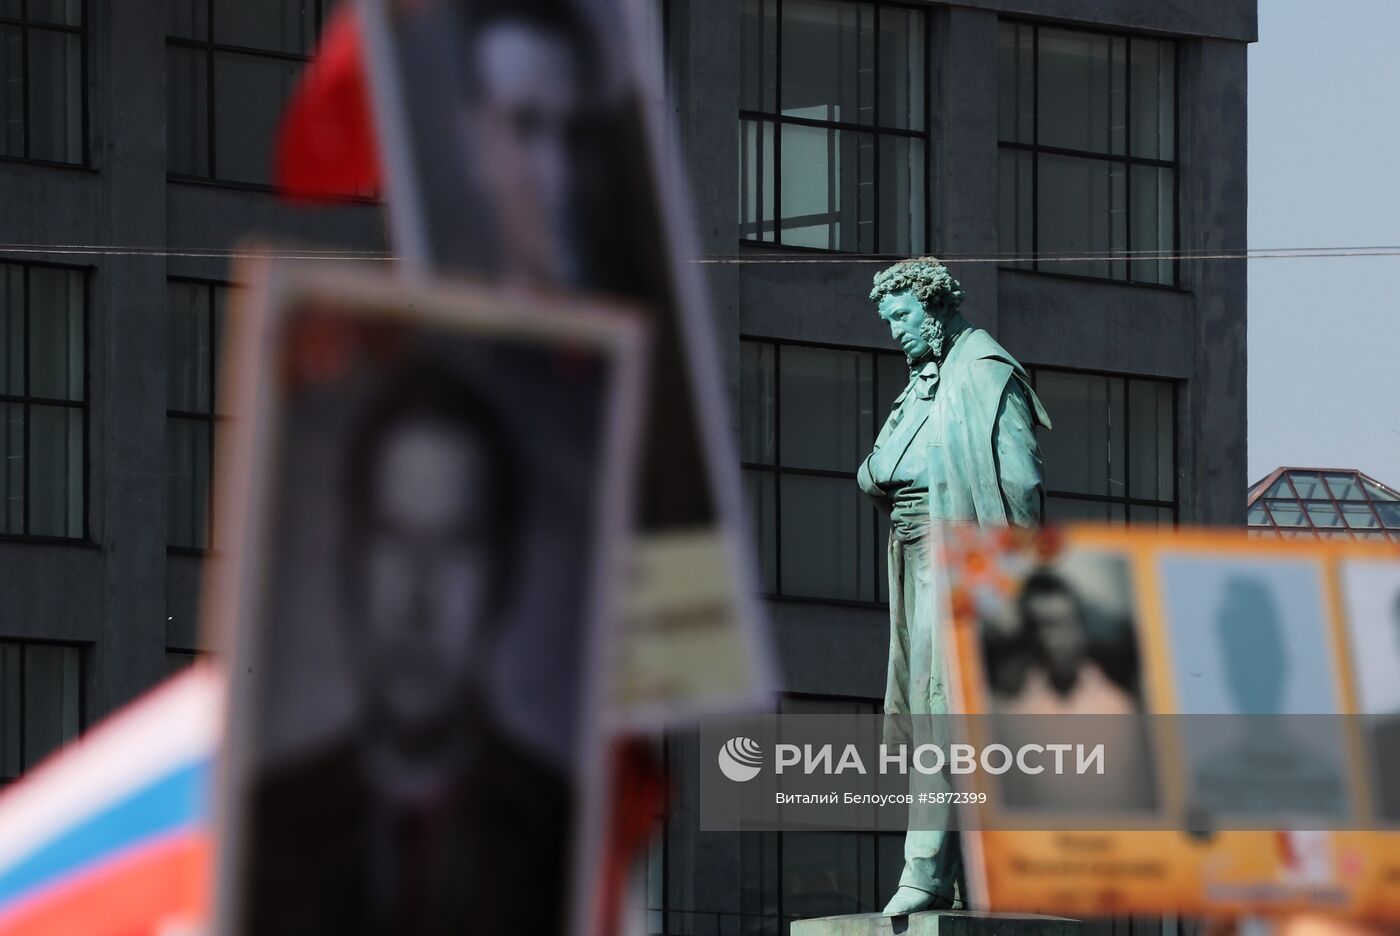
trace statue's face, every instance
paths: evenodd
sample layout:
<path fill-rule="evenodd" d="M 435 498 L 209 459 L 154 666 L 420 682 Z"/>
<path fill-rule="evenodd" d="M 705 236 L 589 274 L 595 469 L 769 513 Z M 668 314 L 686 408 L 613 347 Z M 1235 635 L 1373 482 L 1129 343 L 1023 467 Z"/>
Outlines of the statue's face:
<path fill-rule="evenodd" d="M 924 326 L 927 316 L 924 304 L 910 292 L 903 292 L 882 297 L 878 306 L 879 315 L 889 326 L 893 337 L 900 346 L 910 362 L 916 361 L 928 354 L 931 349 Z"/>

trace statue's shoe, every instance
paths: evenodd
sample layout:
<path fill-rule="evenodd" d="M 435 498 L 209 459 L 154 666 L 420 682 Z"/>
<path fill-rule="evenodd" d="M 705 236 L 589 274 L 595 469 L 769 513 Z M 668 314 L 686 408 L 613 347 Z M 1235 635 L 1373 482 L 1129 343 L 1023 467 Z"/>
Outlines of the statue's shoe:
<path fill-rule="evenodd" d="M 901 885 L 883 910 L 884 916 L 896 916 L 926 911 L 951 909 L 954 903 L 946 897 L 906 885 Z"/>

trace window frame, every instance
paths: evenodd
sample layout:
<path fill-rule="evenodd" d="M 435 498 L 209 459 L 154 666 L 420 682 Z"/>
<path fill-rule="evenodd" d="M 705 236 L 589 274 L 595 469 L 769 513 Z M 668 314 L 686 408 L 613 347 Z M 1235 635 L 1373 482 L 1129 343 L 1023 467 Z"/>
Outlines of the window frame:
<path fill-rule="evenodd" d="M 22 35 L 21 50 L 24 91 L 23 97 L 24 155 L 0 155 L 0 161 L 71 169 L 92 170 L 91 158 L 89 117 L 90 103 L 90 76 L 88 30 L 90 19 L 90 0 L 79 0 L 79 22 L 77 26 L 32 19 L 28 13 L 29 0 L 20 0 L 21 8 L 19 17 L 0 17 L 0 25 L 21 29 Z M 29 156 L 31 147 L 29 86 L 30 82 L 29 65 L 30 32 L 36 29 L 78 36 L 79 41 L 80 89 L 78 105 L 80 129 L 80 159 L 74 162 Z"/>
<path fill-rule="evenodd" d="M 715 915 L 736 917 L 742 933 L 755 932 L 748 924 L 758 920 L 761 927 L 760 936 L 790 936 L 790 923 L 813 918 L 790 914 L 787 909 L 788 893 L 782 873 L 787 836 L 796 834 L 800 839 L 801 831 L 760 830 L 740 833 L 751 843 L 770 848 L 776 872 L 772 914 L 745 913 L 742 908 L 737 912 Z M 869 711 L 831 712 L 836 717 L 854 716 L 875 718 L 883 716 L 884 699 L 863 696 L 790 691 L 780 692 L 771 714 L 781 717 L 800 713 L 784 712 L 788 701 L 825 703 L 834 706 L 868 707 Z M 870 840 L 872 851 L 869 872 L 875 898 L 874 910 L 856 912 L 877 913 L 883 897 L 879 889 L 881 881 L 881 841 L 903 836 L 904 832 L 873 829 L 848 829 L 844 830 L 825 830 L 825 834 Z M 902 851 L 897 862 L 902 869 L 904 861 Z M 740 862 L 747 849 L 741 844 Z"/>
<path fill-rule="evenodd" d="M 210 475 L 208 481 L 209 498 L 205 523 L 205 546 L 195 546 L 170 543 L 170 517 L 166 515 L 164 535 L 167 554 L 206 556 L 218 553 L 215 544 L 216 499 L 214 491 L 214 481 L 217 474 L 217 429 L 220 424 L 227 425 L 233 418 L 219 407 L 219 360 L 224 343 L 223 337 L 215 327 L 215 293 L 220 289 L 232 292 L 238 285 L 224 280 L 182 276 L 166 276 L 166 306 L 165 311 L 168 342 L 170 317 L 174 311 L 169 305 L 169 286 L 175 284 L 199 287 L 206 292 L 208 303 L 210 345 L 209 390 L 210 410 L 206 413 L 171 408 L 168 398 L 166 402 L 164 429 L 167 447 L 169 443 L 169 426 L 172 419 L 205 423 L 209 428 L 209 463 Z M 166 353 L 167 381 L 172 351 L 167 344 Z M 165 510 L 169 511 L 169 502 L 167 497 Z"/>
<path fill-rule="evenodd" d="M 20 405 L 24 407 L 25 421 L 23 444 L 24 467 L 22 516 L 24 532 L 17 533 L 0 531 L 0 541 L 70 545 L 95 545 L 90 527 L 91 483 L 91 409 L 92 387 L 91 360 L 91 333 L 92 267 L 38 261 L 34 262 L 0 259 L 0 264 L 24 269 L 24 318 L 23 337 L 25 370 L 22 394 L 10 394 L 0 389 L 0 405 Z M 83 285 L 82 348 L 83 392 L 81 400 L 66 400 L 35 396 L 30 393 L 29 338 L 30 297 L 29 270 L 37 267 L 80 273 Z M 82 474 L 81 534 L 77 536 L 62 536 L 30 533 L 30 489 L 31 447 L 29 413 L 34 406 L 76 409 L 81 413 L 83 448 L 80 470 Z"/>
<path fill-rule="evenodd" d="M 744 238 L 742 217 L 737 220 L 740 248 L 791 251 L 823 255 L 829 254 L 881 257 L 903 256 L 882 250 L 880 223 L 880 143 L 882 135 L 922 141 L 924 145 L 923 216 L 922 249 L 913 253 L 929 252 L 933 227 L 931 169 L 933 161 L 932 100 L 932 24 L 934 7 L 909 0 L 832 0 L 847 5 L 872 7 L 875 15 L 873 62 L 878 62 L 880 55 L 880 16 L 884 8 L 918 11 L 923 15 L 924 88 L 923 131 L 883 126 L 880 120 L 880 86 L 878 65 L 873 69 L 872 92 L 874 115 L 870 124 L 782 115 L 783 17 L 784 0 L 771 0 L 775 4 L 774 27 L 774 113 L 740 107 L 737 115 L 741 128 L 747 120 L 762 128 L 767 124 L 773 127 L 772 169 L 773 185 L 772 196 L 773 218 L 758 222 L 760 230 L 766 222 L 773 225 L 773 240 Z M 874 250 L 864 254 L 857 251 L 782 243 L 782 129 L 784 125 L 866 134 L 873 138 L 875 168 L 872 199 L 873 208 Z"/>
<path fill-rule="evenodd" d="M 1046 485 L 1044 490 L 1047 512 L 1050 497 L 1123 507 L 1124 525 L 1132 526 L 1131 512 L 1134 506 L 1172 510 L 1172 528 L 1181 524 L 1181 495 L 1180 472 L 1181 467 L 1180 424 L 1181 380 L 1157 376 L 1090 369 L 1026 363 L 1025 367 L 1033 390 L 1038 389 L 1039 373 L 1045 371 L 1064 374 L 1122 380 L 1124 388 L 1123 425 L 1125 494 L 1121 497 L 1105 494 L 1094 494 L 1052 490 Z M 1167 501 L 1151 498 L 1133 497 L 1127 485 L 1131 483 L 1131 382 L 1135 380 L 1150 381 L 1169 386 L 1172 396 L 1172 448 L 1173 500 Z M 1052 422 L 1055 414 L 1050 413 Z"/>
<path fill-rule="evenodd" d="M 78 674 L 78 696 L 77 700 L 78 732 L 72 740 L 80 738 L 88 729 L 87 706 L 88 688 L 87 684 L 88 668 L 87 650 L 91 643 L 82 641 L 39 639 L 24 637 L 0 637 L 0 645 L 18 646 L 21 653 L 19 703 L 20 761 L 26 760 L 25 743 L 25 721 L 26 695 L 25 691 L 26 669 L 24 658 L 27 648 L 34 646 L 72 649 L 77 652 Z M 0 773 L 0 790 L 23 778 L 28 771 L 22 771 L 18 775 L 10 776 Z"/>
<path fill-rule="evenodd" d="M 170 170 L 169 119 L 167 112 L 166 181 L 263 192 L 280 191 L 275 181 L 261 182 L 224 178 L 217 174 L 215 71 L 215 56 L 220 53 L 299 63 L 303 69 L 312 59 L 317 45 L 337 0 L 307 0 L 317 5 L 315 36 L 305 54 L 218 42 L 214 30 L 215 5 L 222 0 L 204 0 L 206 29 L 204 39 L 171 35 L 168 22 L 164 25 L 165 70 L 167 83 L 169 79 L 169 51 L 172 47 L 200 53 L 203 57 L 205 112 L 204 145 L 209 169 L 206 175 L 177 172 Z M 342 200 L 373 202 L 373 198 L 362 196 Z M 288 102 L 284 100 L 282 104 L 283 112 Z"/>
<path fill-rule="evenodd" d="M 879 534 L 881 530 L 877 516 L 871 556 L 876 598 L 871 600 L 783 594 L 782 587 L 781 480 L 784 475 L 844 480 L 856 486 L 859 463 L 848 472 L 832 469 L 784 467 L 781 458 L 781 348 L 786 347 L 863 354 L 872 357 L 873 427 L 872 446 L 889 415 L 875 410 L 881 399 L 878 363 L 873 363 L 879 355 L 894 357 L 902 355 L 886 349 L 740 334 L 740 343 L 766 344 L 773 348 L 773 427 L 774 439 L 772 464 L 739 459 L 740 474 L 751 471 L 766 473 L 774 479 L 773 546 L 775 561 L 773 591 L 766 590 L 759 575 L 759 597 L 768 600 L 865 608 L 888 608 L 889 600 L 879 600 L 880 587 L 879 576 L 888 544 Z M 764 557 L 759 557 L 760 570 Z M 879 511 L 872 503 L 871 510 Z"/>
<path fill-rule="evenodd" d="M 1031 254 L 1023 260 L 1001 256 L 996 268 L 1081 281 L 1179 291 L 1186 291 L 1181 275 L 1181 176 L 1181 96 L 1180 91 L 1181 43 L 1175 36 L 1162 36 L 1136 31 L 1093 27 L 1025 17 L 998 17 L 998 29 L 1005 23 L 1032 28 L 1032 138 L 1030 143 L 1003 140 L 999 127 L 997 133 L 997 155 L 1006 150 L 1029 153 L 1031 158 Z M 1125 60 L 1124 91 L 1124 150 L 1121 155 L 1040 144 L 1039 84 L 1040 80 L 1040 34 L 1042 27 L 1123 39 Z M 1122 259 L 1126 270 L 1124 278 L 1070 272 L 1041 268 L 1039 242 L 1039 158 L 1040 154 L 1092 160 L 1102 163 L 1118 163 L 1124 165 L 1124 209 L 1125 239 Z M 1173 64 L 1173 146 L 1170 160 L 1132 155 L 1132 44 L 1135 39 L 1171 43 Z M 1134 164 L 1173 172 L 1173 227 L 1170 248 L 1172 255 L 1172 283 L 1133 279 L 1132 172 Z"/>

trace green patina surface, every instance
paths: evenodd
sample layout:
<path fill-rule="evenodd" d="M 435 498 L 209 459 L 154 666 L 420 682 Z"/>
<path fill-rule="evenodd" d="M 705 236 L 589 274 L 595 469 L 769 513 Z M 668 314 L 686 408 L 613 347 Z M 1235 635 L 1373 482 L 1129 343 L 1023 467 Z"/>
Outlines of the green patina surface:
<path fill-rule="evenodd" d="M 870 297 L 908 360 L 911 375 L 858 474 L 858 484 L 890 516 L 889 569 L 891 632 L 885 710 L 888 715 L 934 715 L 948 712 L 930 542 L 932 524 L 953 523 L 1036 525 L 1043 519 L 1044 482 L 1036 429 L 1051 425 L 1023 367 L 984 330 L 972 327 L 959 311 L 965 293 L 944 265 L 930 257 L 900 262 L 876 275 Z M 884 912 L 907 913 L 947 905 L 960 889 L 961 861 L 957 836 L 912 820 L 905 844 L 905 865 L 899 888 Z M 918 775 L 919 792 L 947 791 L 946 777 Z M 939 738 L 902 738 L 895 718 L 887 741 L 939 742 Z"/>

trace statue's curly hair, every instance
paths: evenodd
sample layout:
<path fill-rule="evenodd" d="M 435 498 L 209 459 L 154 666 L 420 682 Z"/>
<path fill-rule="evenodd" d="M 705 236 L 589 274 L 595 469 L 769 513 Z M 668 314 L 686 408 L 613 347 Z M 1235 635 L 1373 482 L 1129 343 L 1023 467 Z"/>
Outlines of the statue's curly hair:
<path fill-rule="evenodd" d="M 874 276 L 872 289 L 868 298 L 877 303 L 886 296 L 910 292 L 927 307 L 935 304 L 950 313 L 956 311 L 963 301 L 965 295 L 960 285 L 938 258 L 921 257 L 901 261 L 881 271 Z"/>

